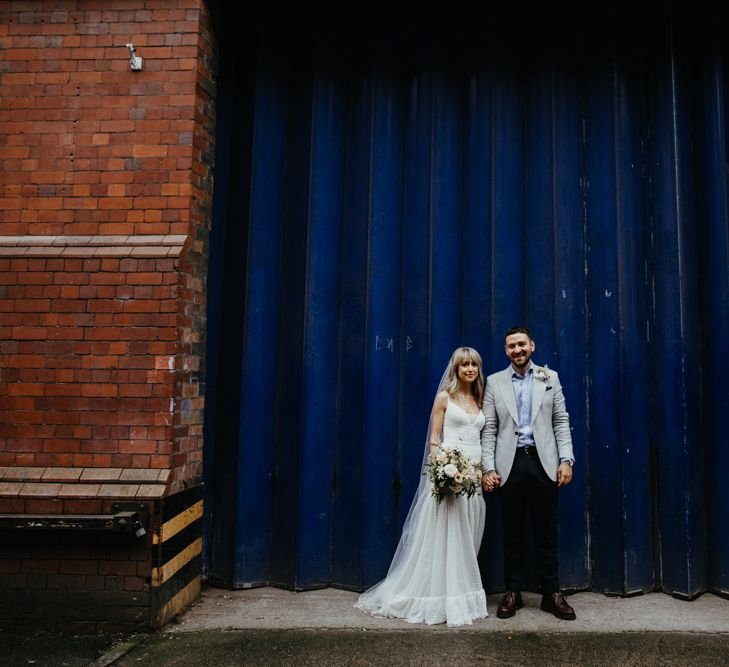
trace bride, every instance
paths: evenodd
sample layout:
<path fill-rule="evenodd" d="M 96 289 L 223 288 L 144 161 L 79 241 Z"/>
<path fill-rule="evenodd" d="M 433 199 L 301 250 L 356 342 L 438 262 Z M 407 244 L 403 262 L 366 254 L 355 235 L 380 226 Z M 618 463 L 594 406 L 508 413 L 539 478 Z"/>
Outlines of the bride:
<path fill-rule="evenodd" d="M 477 556 L 484 530 L 485 504 L 480 490 L 473 496 L 445 496 L 440 503 L 433 495 L 430 481 L 423 475 L 403 527 L 402 535 L 386 577 L 360 596 L 355 606 L 378 617 L 400 618 L 412 623 L 436 624 L 446 622 L 450 627 L 471 624 L 473 620 L 487 617 L 486 599 L 477 562 Z M 454 351 L 438 388 L 431 414 L 423 466 L 429 453 L 440 447 L 456 446 L 469 458 L 481 462 L 480 435 L 486 421 L 481 410 L 484 390 L 484 380 L 481 357 L 474 348 L 462 347 Z"/>

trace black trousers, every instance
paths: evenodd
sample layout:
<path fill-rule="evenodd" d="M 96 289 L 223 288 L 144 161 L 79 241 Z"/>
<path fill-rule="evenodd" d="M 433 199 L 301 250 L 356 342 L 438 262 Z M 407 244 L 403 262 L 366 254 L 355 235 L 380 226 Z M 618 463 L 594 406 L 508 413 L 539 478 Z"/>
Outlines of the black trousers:
<path fill-rule="evenodd" d="M 539 460 L 536 448 L 530 448 L 526 454 L 521 448 L 517 448 L 514 463 L 506 483 L 499 488 L 504 538 L 504 566 L 505 584 L 507 591 L 521 591 L 524 583 L 525 564 L 524 553 L 524 536 L 527 508 L 532 518 L 537 569 L 543 594 L 550 594 L 559 591 L 557 543 L 558 484 L 548 477 Z"/>

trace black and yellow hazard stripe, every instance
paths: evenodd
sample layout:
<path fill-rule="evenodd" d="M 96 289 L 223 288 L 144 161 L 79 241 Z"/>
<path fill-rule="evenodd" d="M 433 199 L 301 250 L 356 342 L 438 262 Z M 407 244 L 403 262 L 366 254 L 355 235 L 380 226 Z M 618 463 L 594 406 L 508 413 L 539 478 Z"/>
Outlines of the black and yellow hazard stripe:
<path fill-rule="evenodd" d="M 203 512 L 202 485 L 194 487 L 158 500 L 158 527 L 152 534 L 152 558 L 151 581 L 152 603 L 152 626 L 161 627 L 193 602 L 200 593 L 202 568 L 202 534 Z"/>

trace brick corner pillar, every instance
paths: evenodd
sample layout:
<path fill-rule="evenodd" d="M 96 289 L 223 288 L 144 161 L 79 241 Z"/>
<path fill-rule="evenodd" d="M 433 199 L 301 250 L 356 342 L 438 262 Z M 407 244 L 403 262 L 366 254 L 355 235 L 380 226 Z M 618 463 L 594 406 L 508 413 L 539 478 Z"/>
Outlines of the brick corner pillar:
<path fill-rule="evenodd" d="M 216 49 L 204 0 L 173 0 L 124 4 L 109 0 L 86 5 L 70 2 L 5 4 L 0 10 L 0 39 L 3 47 L 0 86 L 0 413 L 0 626 L 32 621 L 38 627 L 94 632 L 160 627 L 194 600 L 200 590 L 202 542 L 202 440 L 204 389 L 205 284 L 212 191 Z M 142 71 L 131 71 L 126 43 L 131 39 L 143 63 Z"/>

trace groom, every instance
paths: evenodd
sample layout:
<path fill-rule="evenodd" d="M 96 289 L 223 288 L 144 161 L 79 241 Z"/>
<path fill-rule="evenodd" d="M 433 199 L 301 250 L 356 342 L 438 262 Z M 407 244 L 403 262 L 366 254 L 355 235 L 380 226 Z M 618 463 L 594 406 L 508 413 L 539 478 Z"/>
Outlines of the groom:
<path fill-rule="evenodd" d="M 557 546 L 557 522 L 558 488 L 570 483 L 574 461 L 569 421 L 562 389 L 557 373 L 550 369 L 534 365 L 531 360 L 535 347 L 530 331 L 524 327 L 512 327 L 505 333 L 505 352 L 511 363 L 508 368 L 487 378 L 483 410 L 486 418 L 482 439 L 483 487 L 489 492 L 498 487 L 501 503 L 504 538 L 504 569 L 506 593 L 497 611 L 498 618 L 511 618 L 523 605 L 521 591 L 524 580 L 524 557 L 523 538 L 527 507 L 531 513 L 538 569 L 542 592 L 541 609 L 565 620 L 575 620 L 575 613 L 559 590 Z"/>

